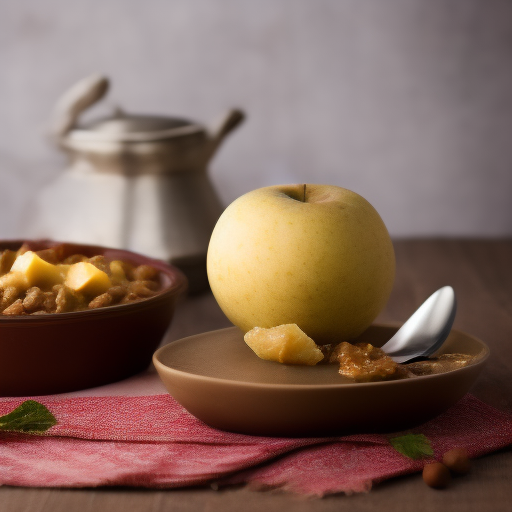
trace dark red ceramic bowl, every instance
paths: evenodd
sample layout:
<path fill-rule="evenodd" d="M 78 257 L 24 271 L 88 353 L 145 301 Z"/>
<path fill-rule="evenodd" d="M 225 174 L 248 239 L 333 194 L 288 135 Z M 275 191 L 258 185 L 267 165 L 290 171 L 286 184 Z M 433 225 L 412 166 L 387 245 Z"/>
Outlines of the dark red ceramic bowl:
<path fill-rule="evenodd" d="M 79 253 L 88 256 L 103 255 L 110 259 L 119 259 L 136 265 L 147 264 L 156 268 L 161 272 L 162 291 L 156 296 L 136 302 L 83 311 L 42 315 L 6 316 L 0 315 L 0 396 L 29 396 L 59 393 L 99 386 L 126 378 L 143 370 L 150 364 L 153 353 L 160 343 L 172 320 L 177 299 L 187 288 L 186 279 L 180 271 L 171 265 L 128 251 L 89 245 L 66 243 L 64 247 L 65 256 Z M 62 243 L 50 241 L 26 241 L 32 250 L 46 249 Z M 19 248 L 24 241 L 2 241 L 0 245 L 0 250 Z"/>

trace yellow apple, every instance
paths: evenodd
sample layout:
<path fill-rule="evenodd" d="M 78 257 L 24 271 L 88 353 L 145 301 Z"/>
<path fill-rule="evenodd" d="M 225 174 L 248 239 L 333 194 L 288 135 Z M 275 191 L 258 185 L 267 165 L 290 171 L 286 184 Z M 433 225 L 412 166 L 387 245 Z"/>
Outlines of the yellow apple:
<path fill-rule="evenodd" d="M 344 341 L 356 337 L 367 328 L 386 304 L 394 281 L 395 261 L 392 243 L 383 221 L 371 204 L 358 194 L 338 186 L 301 184 L 266 187 L 252 191 L 240 197 L 227 207 L 214 228 L 208 249 L 207 268 L 211 289 L 219 305 L 231 322 L 245 332 L 255 327 L 269 328 L 283 324 L 296 324 L 318 344 Z"/>

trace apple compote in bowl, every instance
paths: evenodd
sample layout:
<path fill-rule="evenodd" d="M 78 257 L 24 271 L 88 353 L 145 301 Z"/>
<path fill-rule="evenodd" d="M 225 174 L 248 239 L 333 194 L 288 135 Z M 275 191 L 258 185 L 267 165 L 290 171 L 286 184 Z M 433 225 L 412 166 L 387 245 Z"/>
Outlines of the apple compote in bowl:
<path fill-rule="evenodd" d="M 171 323 L 177 299 L 187 289 L 186 279 L 180 271 L 171 265 L 128 251 L 97 246 L 49 241 L 2 241 L 0 247 L 0 396 L 27 396 L 59 393 L 99 386 L 126 378 L 146 369 L 154 352 Z"/>

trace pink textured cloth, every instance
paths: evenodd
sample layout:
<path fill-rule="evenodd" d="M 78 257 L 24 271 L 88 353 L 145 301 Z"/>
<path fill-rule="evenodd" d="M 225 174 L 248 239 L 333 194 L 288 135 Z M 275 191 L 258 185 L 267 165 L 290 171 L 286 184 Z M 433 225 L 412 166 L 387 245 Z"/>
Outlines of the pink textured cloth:
<path fill-rule="evenodd" d="M 22 486 L 88 487 L 106 485 L 116 485 L 165 488 L 204 484 L 224 485 L 245 483 L 257 488 L 278 487 L 298 493 L 321 496 L 330 493 L 368 491 L 374 483 L 388 478 L 421 470 L 425 460 L 412 460 L 398 453 L 388 440 L 395 435 L 356 435 L 332 438 L 306 438 L 296 439 L 249 436 L 224 432 L 209 427 L 192 416 L 167 394 L 154 396 L 50 397 L 35 398 L 52 412 L 58 423 L 41 435 L 0 432 L 0 484 Z M 446 450 L 456 446 L 466 448 L 471 457 L 476 457 L 512 444 L 512 416 L 501 412 L 468 395 L 445 414 L 409 432 L 424 434 L 430 441 L 438 460 Z M 0 415 L 8 414 L 26 399 L 3 399 L 0 403 Z"/>

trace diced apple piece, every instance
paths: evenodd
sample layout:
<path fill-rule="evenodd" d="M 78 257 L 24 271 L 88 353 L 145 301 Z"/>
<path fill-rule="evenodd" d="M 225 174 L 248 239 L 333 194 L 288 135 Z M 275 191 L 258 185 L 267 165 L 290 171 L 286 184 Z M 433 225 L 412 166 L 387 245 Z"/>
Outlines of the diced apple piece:
<path fill-rule="evenodd" d="M 11 268 L 11 273 L 15 274 L 19 273 L 24 277 L 25 285 L 19 288 L 37 286 L 43 288 L 50 287 L 63 281 L 63 276 L 59 267 L 45 261 L 32 251 L 28 251 L 17 257 Z"/>
<path fill-rule="evenodd" d="M 85 295 L 96 296 L 106 292 L 111 286 L 110 280 L 107 274 L 92 264 L 87 262 L 80 262 L 72 265 L 68 271 L 65 283 L 66 286 L 75 291 L 84 293 Z"/>
<path fill-rule="evenodd" d="M 245 334 L 244 339 L 248 346 L 262 359 L 288 364 L 315 365 L 324 358 L 322 352 L 311 338 L 306 335 L 296 324 L 286 324 L 267 329 L 256 327 Z"/>
<path fill-rule="evenodd" d="M 123 267 L 123 263 L 118 260 L 113 260 L 109 265 L 111 273 L 111 279 L 112 283 L 118 285 L 126 282 L 127 278 Z"/>

